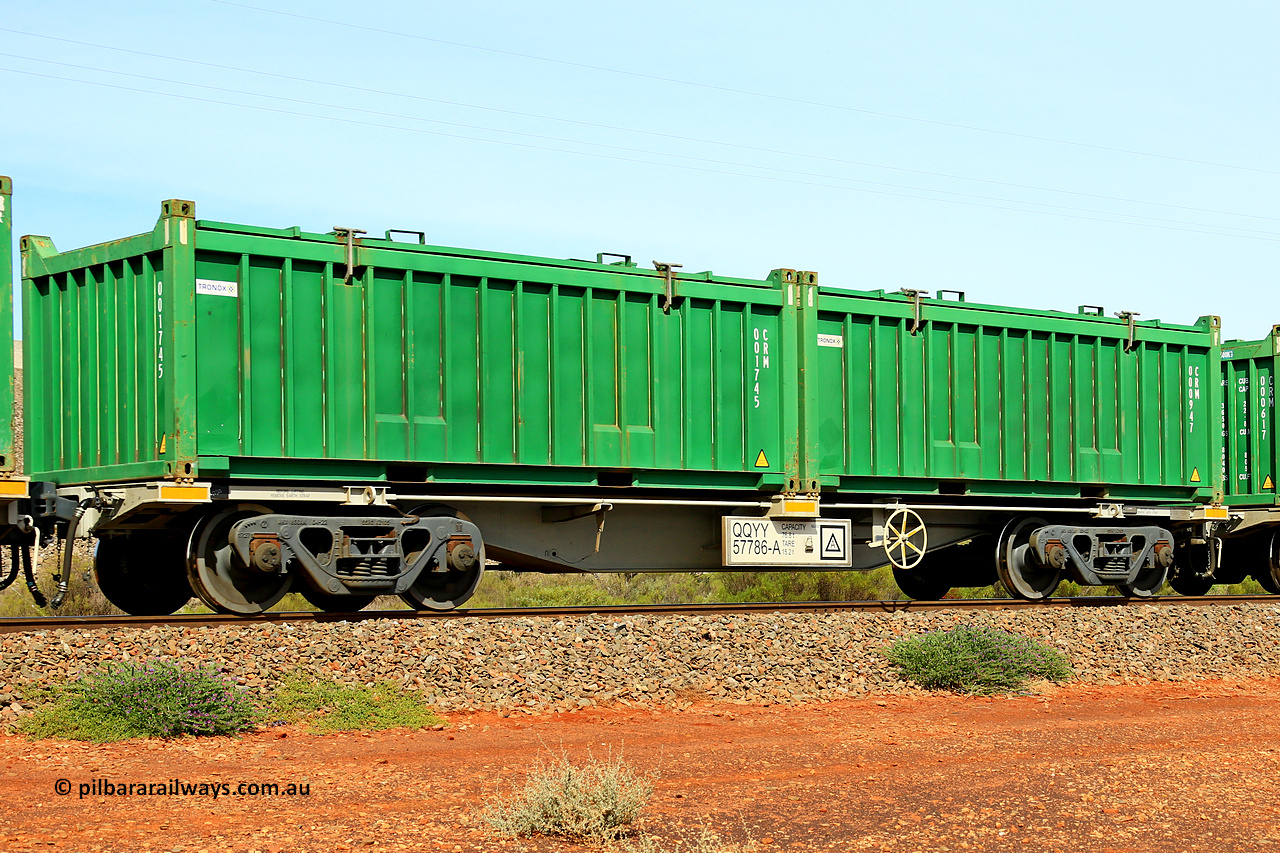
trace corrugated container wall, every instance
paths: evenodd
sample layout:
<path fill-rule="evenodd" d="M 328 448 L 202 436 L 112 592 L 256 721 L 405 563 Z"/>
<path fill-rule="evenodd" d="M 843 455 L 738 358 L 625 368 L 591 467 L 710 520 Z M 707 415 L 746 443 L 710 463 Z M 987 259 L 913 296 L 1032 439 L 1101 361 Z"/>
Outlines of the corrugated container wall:
<path fill-rule="evenodd" d="M 957 303 L 818 287 L 815 274 L 779 269 L 766 281 L 638 269 L 625 259 L 615 264 L 474 252 L 393 241 L 195 221 L 193 204 L 174 200 L 151 233 L 60 255 L 45 237 L 24 242 L 28 455 L 32 475 L 68 483 L 176 476 L 434 482 L 504 487 L 622 486 L 860 492 L 880 495 L 953 494 L 1176 500 L 1212 496 L 1220 473 L 1217 325 L 1211 317 L 1191 327 Z"/>
<path fill-rule="evenodd" d="M 859 294 L 822 290 L 818 330 L 818 384 L 825 395 L 820 438 L 823 480 L 844 490 L 889 489 L 906 494 L 924 492 L 1167 499 L 1211 496 L 1216 482 L 1217 319 L 1206 317 L 1193 327 L 1137 322 L 1131 344 L 1128 322 L 1092 314 L 1038 312 L 931 299 L 917 303 L 909 296 L 879 292 Z"/>
<path fill-rule="evenodd" d="M 791 409 L 779 405 L 795 369 L 795 317 L 783 304 L 784 271 L 767 280 L 727 279 L 706 273 L 673 277 L 629 265 L 480 253 L 374 239 L 355 240 L 349 260 L 344 236 L 196 221 L 191 202 L 170 201 L 153 233 L 60 255 L 46 238 L 30 238 L 25 254 L 31 424 L 42 423 L 27 451 L 33 472 L 65 482 L 179 475 L 357 479 L 538 485 L 668 485 L 699 488 L 781 488 Z M 676 290 L 667 311 L 666 288 Z"/>
<path fill-rule="evenodd" d="M 1275 428 L 1275 358 L 1280 352 L 1280 326 L 1276 326 L 1269 337 L 1256 341 L 1228 341 L 1222 347 L 1221 378 L 1223 392 L 1222 423 L 1223 448 L 1221 464 L 1227 504 L 1276 506 L 1280 459 Z"/>

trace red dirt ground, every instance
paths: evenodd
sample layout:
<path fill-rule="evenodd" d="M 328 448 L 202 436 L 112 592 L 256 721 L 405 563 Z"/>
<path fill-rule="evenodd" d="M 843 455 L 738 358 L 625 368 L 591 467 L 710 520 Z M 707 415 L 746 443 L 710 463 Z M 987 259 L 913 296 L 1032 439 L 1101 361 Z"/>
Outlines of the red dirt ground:
<path fill-rule="evenodd" d="M 684 713 L 617 708 L 541 715 L 458 714 L 448 730 L 317 736 L 289 727 L 243 737 L 97 745 L 0 737 L 0 850 L 159 851 L 421 850 L 426 851 L 575 851 L 589 848 L 550 839 L 508 840 L 491 835 L 475 815 L 484 802 L 518 784 L 536 760 L 564 752 L 573 760 L 621 755 L 640 770 L 659 773 L 642 825 L 656 838 L 690 838 L 706 826 L 732 841 L 752 840 L 760 849 L 934 851 L 1280 851 L 1280 680 L 1094 688 L 1075 686 L 1039 696 L 986 699 L 947 696 L 874 698 L 800 707 L 696 706 Z M 308 796 L 81 796 L 79 787 L 100 779 L 126 783 L 197 783 L 310 785 Z M 68 780 L 70 794 L 55 793 L 58 779 Z"/>

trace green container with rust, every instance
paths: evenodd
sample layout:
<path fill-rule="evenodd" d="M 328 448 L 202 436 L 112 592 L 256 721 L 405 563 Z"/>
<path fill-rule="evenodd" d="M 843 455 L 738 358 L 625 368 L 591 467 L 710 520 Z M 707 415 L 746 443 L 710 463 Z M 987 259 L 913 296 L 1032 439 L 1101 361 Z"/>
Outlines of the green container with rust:
<path fill-rule="evenodd" d="M 795 307 L 785 304 L 794 271 L 782 270 L 758 281 L 665 269 L 642 270 L 622 256 L 598 256 L 595 261 L 562 260 L 444 248 L 341 230 L 326 234 L 197 220 L 192 202 L 170 200 L 152 232 L 62 254 L 44 237 L 23 238 L 28 469 L 34 477 L 66 484 L 181 478 L 256 478 L 280 481 L 394 481 L 512 488 L 618 486 L 781 491 L 799 434 L 793 400 L 801 352 Z"/>
<path fill-rule="evenodd" d="M 1275 360 L 1280 351 L 1280 326 L 1275 326 L 1268 337 L 1254 341 L 1228 341 L 1222 346 L 1221 379 L 1223 394 L 1222 420 L 1223 452 L 1221 464 L 1227 503 L 1236 506 L 1275 506 L 1277 502 L 1277 480 L 1280 476 L 1280 457 L 1275 428 Z"/>
<path fill-rule="evenodd" d="M 1077 314 L 965 303 L 961 293 L 943 301 L 914 293 L 852 292 L 822 288 L 817 296 L 817 339 L 812 342 L 818 379 L 811 405 L 818 413 L 816 449 L 821 482 L 844 492 L 878 491 L 899 495 L 971 495 L 1173 501 L 1212 498 L 1218 489 L 1218 320 L 1207 316 L 1192 327 L 1137 321 L 1132 316 L 1104 317 L 1100 308 L 1084 305 Z"/>

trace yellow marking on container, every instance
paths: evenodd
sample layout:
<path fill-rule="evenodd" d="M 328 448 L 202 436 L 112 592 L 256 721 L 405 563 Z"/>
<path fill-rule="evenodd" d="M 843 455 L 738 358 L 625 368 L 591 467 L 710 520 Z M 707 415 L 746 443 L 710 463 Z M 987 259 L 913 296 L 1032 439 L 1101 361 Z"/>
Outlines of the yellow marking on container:
<path fill-rule="evenodd" d="M 785 511 L 788 513 L 817 513 L 817 502 L 813 501 L 785 501 Z"/>
<path fill-rule="evenodd" d="M 161 500 L 170 501 L 210 501 L 210 489 L 206 486 L 170 486 L 162 485 L 159 489 L 159 496 Z"/>
<path fill-rule="evenodd" d="M 24 480 L 0 480 L 0 496 L 9 497 L 28 497 L 28 482 Z"/>
<path fill-rule="evenodd" d="M 1270 475 L 1266 475 L 1262 488 L 1267 489 L 1274 489 L 1274 484 L 1272 479 Z"/>
<path fill-rule="evenodd" d="M 760 468 L 766 468 L 770 466 L 766 456 L 765 451 L 761 449 L 755 461 L 755 467 Z"/>
<path fill-rule="evenodd" d="M 1190 480 L 1190 482 L 1196 483 L 1201 482 L 1201 478 L 1198 472 L 1198 467 L 1194 468 Z"/>
<path fill-rule="evenodd" d="M 1204 507 L 1204 518 L 1226 519 L 1229 518 L 1229 511 L 1227 507 L 1218 506 Z"/>
<path fill-rule="evenodd" d="M 163 454 L 166 452 L 167 440 L 167 434 L 162 434 L 161 442 L 159 448 L 159 454 Z"/>

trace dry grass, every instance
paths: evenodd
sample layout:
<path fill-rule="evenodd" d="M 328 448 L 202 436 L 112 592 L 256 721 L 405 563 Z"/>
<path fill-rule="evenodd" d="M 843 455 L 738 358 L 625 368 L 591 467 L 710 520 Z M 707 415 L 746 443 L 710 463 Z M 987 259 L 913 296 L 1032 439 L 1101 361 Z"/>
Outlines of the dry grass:
<path fill-rule="evenodd" d="M 497 800 L 482 812 L 481 818 L 500 834 L 508 836 L 546 836 L 603 843 L 620 839 L 627 834 L 652 794 L 653 785 L 650 777 L 639 773 L 619 759 L 589 760 L 579 766 L 562 755 L 536 767 L 528 774 L 524 786 L 509 797 Z M 645 853 L 656 848 L 640 849 Z"/>

